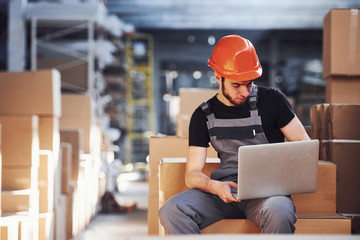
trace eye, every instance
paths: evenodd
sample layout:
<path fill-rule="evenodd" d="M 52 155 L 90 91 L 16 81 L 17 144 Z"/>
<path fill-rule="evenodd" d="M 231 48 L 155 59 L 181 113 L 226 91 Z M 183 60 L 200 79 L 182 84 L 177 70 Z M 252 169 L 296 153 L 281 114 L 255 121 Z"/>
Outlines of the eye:
<path fill-rule="evenodd" d="M 246 87 L 250 87 L 253 83 L 253 81 L 252 81 L 246 85 L 248 86 Z"/>

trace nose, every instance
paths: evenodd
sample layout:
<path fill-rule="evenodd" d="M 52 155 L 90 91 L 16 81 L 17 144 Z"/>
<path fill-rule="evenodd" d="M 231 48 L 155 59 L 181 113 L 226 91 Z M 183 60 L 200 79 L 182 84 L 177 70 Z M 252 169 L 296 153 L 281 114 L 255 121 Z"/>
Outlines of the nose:
<path fill-rule="evenodd" d="M 240 95 L 242 96 L 240 97 L 247 98 L 250 93 L 248 87 L 243 85 L 244 86 L 240 86 L 239 91 Z"/>

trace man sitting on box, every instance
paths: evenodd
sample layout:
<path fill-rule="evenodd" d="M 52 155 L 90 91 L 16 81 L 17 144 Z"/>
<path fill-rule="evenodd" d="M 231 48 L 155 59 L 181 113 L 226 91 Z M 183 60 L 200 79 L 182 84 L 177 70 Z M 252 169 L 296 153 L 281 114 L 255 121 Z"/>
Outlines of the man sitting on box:
<path fill-rule="evenodd" d="M 218 94 L 199 106 L 193 113 L 189 128 L 189 147 L 187 159 L 185 179 L 187 186 L 191 189 L 176 195 L 169 199 L 159 211 L 160 220 L 167 234 L 199 234 L 201 229 L 222 219 L 231 219 L 247 218 L 261 228 L 262 233 L 294 233 L 296 219 L 294 203 L 289 196 L 276 196 L 262 199 L 238 200 L 232 194 L 232 188 L 237 189 L 237 153 L 239 146 L 245 145 L 284 142 L 284 137 L 290 141 L 308 140 L 310 139 L 290 104 L 282 93 L 276 90 L 256 86 L 253 82 L 262 75 L 262 68 L 258 59 L 255 49 L 249 40 L 236 35 L 228 35 L 218 41 L 208 62 L 209 66 L 213 68 L 216 80 L 220 86 Z M 210 178 L 203 174 L 202 170 L 205 164 L 207 149 L 210 143 L 218 153 L 221 163 L 221 167 L 213 171 Z"/>

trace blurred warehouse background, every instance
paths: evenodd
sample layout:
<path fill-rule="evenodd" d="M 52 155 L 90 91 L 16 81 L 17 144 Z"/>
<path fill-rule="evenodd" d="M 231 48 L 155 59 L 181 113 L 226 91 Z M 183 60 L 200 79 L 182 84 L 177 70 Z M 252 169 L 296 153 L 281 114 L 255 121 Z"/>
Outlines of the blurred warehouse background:
<path fill-rule="evenodd" d="M 306 126 L 311 126 L 310 109 L 313 105 L 325 102 L 326 81 L 323 76 L 323 31 L 324 17 L 332 9 L 360 8 L 360 0 L 278 0 L 274 1 L 262 0 L 247 1 L 233 0 L 209 0 L 203 1 L 182 0 L 0 0 L 0 72 L 19 72 L 55 68 L 61 73 L 61 94 L 84 96 L 90 97 L 92 115 L 99 126 L 103 137 L 103 144 L 100 152 L 101 173 L 106 177 L 106 185 L 103 191 L 120 192 L 126 188 L 129 181 L 146 181 L 148 173 L 149 136 L 179 135 L 178 117 L 181 88 L 218 89 L 212 70 L 206 65 L 216 42 L 223 36 L 230 34 L 238 34 L 250 40 L 255 46 L 264 71 L 263 76 L 256 81 L 257 85 L 278 88 L 288 96 L 301 122 Z M 344 35 L 344 41 L 349 42 L 348 38 Z"/>

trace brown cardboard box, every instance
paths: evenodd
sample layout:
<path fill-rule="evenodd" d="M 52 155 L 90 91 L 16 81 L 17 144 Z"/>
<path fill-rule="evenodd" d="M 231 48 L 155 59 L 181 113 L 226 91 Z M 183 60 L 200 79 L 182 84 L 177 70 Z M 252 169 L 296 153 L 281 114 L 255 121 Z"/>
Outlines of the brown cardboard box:
<path fill-rule="evenodd" d="M 67 143 L 71 144 L 72 148 L 71 155 L 72 153 L 71 166 L 71 180 L 73 181 L 77 181 L 79 172 L 80 156 L 80 155 L 83 151 L 82 144 L 83 139 L 82 134 L 83 133 L 82 129 L 61 129 L 60 132 L 60 139 L 61 143 Z"/>
<path fill-rule="evenodd" d="M 77 64 L 72 64 L 71 67 L 64 68 L 68 63 L 76 61 L 74 59 L 60 58 L 37 58 L 37 69 L 44 69 L 55 68 L 59 70 L 61 74 L 61 81 L 63 89 L 80 90 L 88 90 L 89 85 L 88 80 L 88 65 L 86 61 L 80 62 L 82 63 L 77 62 Z"/>
<path fill-rule="evenodd" d="M 159 176 L 159 205 L 160 207 L 171 197 L 176 194 L 184 191 L 188 189 L 185 183 L 185 172 L 186 164 L 180 160 L 180 162 L 171 162 L 165 161 L 160 163 Z M 220 165 L 219 161 L 218 163 L 210 162 L 206 162 L 203 172 L 208 176 L 210 176 L 211 172 L 215 169 L 219 168 Z"/>
<path fill-rule="evenodd" d="M 91 147 L 92 141 L 91 136 L 93 129 L 93 125 L 95 124 L 94 113 L 94 108 L 91 96 L 78 94 L 62 94 L 62 115 L 60 119 L 60 129 L 73 128 L 81 128 L 83 132 L 82 141 L 84 153 L 91 153 Z"/>
<path fill-rule="evenodd" d="M 29 211 L 30 208 L 38 211 L 39 205 L 39 192 L 34 190 L 28 189 L 23 190 L 7 191 L 2 190 L 1 198 L 2 200 L 1 204 L 1 208 L 3 212 L 24 212 Z"/>
<path fill-rule="evenodd" d="M 68 193 L 64 196 L 66 196 L 66 238 L 69 239 L 73 239 L 74 235 L 73 234 L 73 221 L 74 215 L 73 217 L 74 203 L 74 192 L 70 192 L 72 193 Z"/>
<path fill-rule="evenodd" d="M 23 212 L 10 212 L 4 213 L 4 217 L 16 219 L 17 222 L 18 220 L 18 233 L 19 239 L 38 239 L 39 237 L 38 227 L 39 227 L 38 223 L 39 219 L 38 213 L 36 213 L 32 211 L 27 211 Z"/>
<path fill-rule="evenodd" d="M 360 214 L 360 175 L 358 169 L 360 169 L 360 163 L 359 159 L 360 153 L 360 140 L 338 140 L 334 139 L 336 140 L 321 141 L 321 151 L 324 156 L 327 156 L 327 160 L 331 161 L 335 163 L 337 167 L 337 211 L 341 213 L 345 213 Z"/>
<path fill-rule="evenodd" d="M 337 214 L 333 213 L 331 214 L 298 214 L 298 219 L 295 225 L 296 229 L 295 234 L 351 234 L 351 222 L 350 218 L 343 217 Z M 254 224 L 250 220 L 244 219 L 226 219 L 215 223 L 205 228 L 200 231 L 204 234 L 229 234 L 260 233 L 260 229 Z"/>
<path fill-rule="evenodd" d="M 356 104 L 360 104 L 360 76 L 355 77 L 337 76 L 331 76 L 326 79 L 325 99 L 327 103 L 333 103 Z"/>
<path fill-rule="evenodd" d="M 314 105 L 311 109 L 311 125 L 313 130 L 313 134 L 322 140 L 337 139 L 360 139 L 360 127 L 358 123 L 360 120 L 360 105 L 344 104 L 320 104 Z M 326 159 L 325 157 L 320 159 Z"/>
<path fill-rule="evenodd" d="M 358 215 L 353 215 L 355 216 L 351 216 L 352 222 L 352 233 L 355 234 L 360 234 L 360 216 Z"/>
<path fill-rule="evenodd" d="M 292 196 L 294 202 L 298 213 L 336 213 L 336 166 L 334 163 L 323 161 L 319 161 L 318 168 L 318 184 L 316 193 L 302 194 L 297 194 Z M 185 163 L 175 162 L 160 162 L 159 189 L 159 205 L 160 207 L 172 196 L 188 189 L 185 184 Z M 219 163 L 206 163 L 204 170 L 204 173 L 209 176 L 213 170 L 219 167 Z"/>
<path fill-rule="evenodd" d="M 3 216 L 0 218 L 0 222 L 1 240 L 10 240 L 19 239 L 19 219 L 14 218 L 10 216 Z"/>
<path fill-rule="evenodd" d="M 54 168 L 56 168 L 59 161 L 60 140 L 59 127 L 59 118 L 55 117 L 53 117 L 39 116 L 39 145 L 41 150 L 49 150 L 53 152 L 52 157 L 54 165 Z"/>
<path fill-rule="evenodd" d="M 47 70 L 22 72 L 0 72 L 0 114 L 28 114 L 54 116 L 59 117 L 61 114 L 61 100 L 60 96 L 61 92 L 60 81 L 60 73 L 54 69 Z"/>
<path fill-rule="evenodd" d="M 2 151 L 1 140 L 1 124 L 0 126 L 0 175 L 1 179 L 4 179 L 2 172 L 2 156 L 1 149 Z M 3 189 L 2 181 L 0 181 L 0 188 Z M 1 196 L 0 198 L 0 207 L 1 205 Z M 1 207 L 0 209 L 0 218 L 1 216 Z M 0 237 L 1 235 L 1 227 L 0 229 Z"/>
<path fill-rule="evenodd" d="M 56 195 L 54 192 L 56 187 L 55 182 L 55 174 L 54 163 L 52 157 L 52 152 L 45 150 L 40 150 L 40 162 L 38 178 L 39 198 L 39 213 L 45 213 L 53 211 L 54 207 L 54 196 Z"/>
<path fill-rule="evenodd" d="M 149 140 L 149 194 L 148 217 L 148 234 L 153 235 L 157 235 L 159 232 L 158 212 L 159 206 L 159 181 L 158 177 L 159 171 L 159 164 L 162 158 L 179 157 L 187 157 L 188 138 L 169 136 L 164 137 L 151 137 Z M 213 158 L 217 157 L 217 154 L 211 146 L 208 150 L 207 156 Z"/>
<path fill-rule="evenodd" d="M 310 109 L 310 114 L 311 132 L 311 139 L 320 139 L 320 131 L 321 133 L 320 125 L 321 127 L 320 120 L 320 113 L 321 105 L 319 104 L 314 104 Z"/>
<path fill-rule="evenodd" d="M 68 143 L 61 143 L 61 147 L 62 165 L 62 175 L 61 179 L 62 181 L 61 186 L 61 190 L 62 194 L 65 194 L 70 192 L 71 190 L 70 185 L 71 177 L 71 173 L 72 153 L 72 145 Z"/>
<path fill-rule="evenodd" d="M 54 223 L 55 225 L 54 218 L 54 214 L 53 212 L 49 212 L 47 213 L 43 213 L 39 214 L 39 240 L 53 240 L 54 238 Z"/>
<path fill-rule="evenodd" d="M 359 76 L 360 74 L 360 51 L 360 13 L 358 9 L 331 9 L 324 19 L 323 40 L 323 75 L 325 79 L 331 75 L 336 75 Z"/>
<path fill-rule="evenodd" d="M 38 167 L 3 167 L 2 170 L 2 189 L 5 190 L 17 190 L 28 189 L 32 188 L 33 189 L 37 189 L 38 187 Z"/>
<path fill-rule="evenodd" d="M 291 196 L 295 204 L 297 213 L 336 213 L 336 166 L 334 163 L 323 161 L 319 161 L 318 171 L 317 193 L 302 194 L 298 194 Z"/>
<path fill-rule="evenodd" d="M 327 139 L 349 139 L 360 140 L 360 124 L 359 126 L 360 118 L 360 105 L 331 104 L 328 108 L 326 112 L 326 116 L 325 117 L 327 122 L 324 130 L 328 132 Z"/>
<path fill-rule="evenodd" d="M 311 135 L 311 139 L 320 139 L 320 128 L 319 130 L 320 122 L 320 104 L 316 104 L 310 107 L 310 121 Z"/>
<path fill-rule="evenodd" d="M 3 167 L 25 167 L 38 166 L 39 162 L 39 148 L 38 125 L 38 117 L 34 115 L 11 115 L 2 115 L 0 118 L 0 123 L 2 126 L 1 143 L 2 141 L 2 161 Z"/>
<path fill-rule="evenodd" d="M 320 132 L 320 139 L 329 139 L 329 132 L 328 121 L 329 121 L 327 117 L 328 110 L 330 106 L 330 104 L 321 104 L 320 107 L 320 124 L 319 128 Z"/>
<path fill-rule="evenodd" d="M 186 137 L 188 136 L 188 129 L 190 121 L 192 114 L 197 107 L 203 102 L 213 97 L 218 91 L 217 89 L 212 89 L 190 88 L 181 88 L 179 91 L 180 104 L 179 108 L 179 112 L 177 118 L 177 136 L 181 136 Z"/>

